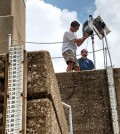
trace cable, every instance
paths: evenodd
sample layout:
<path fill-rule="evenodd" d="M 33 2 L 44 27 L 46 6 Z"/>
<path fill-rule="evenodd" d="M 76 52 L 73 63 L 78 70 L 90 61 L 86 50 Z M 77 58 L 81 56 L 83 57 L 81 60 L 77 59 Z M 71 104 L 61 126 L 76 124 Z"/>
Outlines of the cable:
<path fill-rule="evenodd" d="M 52 44 L 65 43 L 63 42 L 45 42 L 47 43 L 39 42 L 26 42 L 15 40 L 11 40 L 14 41 L 25 43 L 38 44 Z M 0 43 L 7 42 L 9 40 L 1 40 Z M 52 57 L 52 59 L 55 59 L 62 58 L 64 57 Z M 104 49 L 100 49 L 98 50 L 94 51 L 97 52 L 102 50 Z M 77 56 L 81 55 L 79 54 L 75 55 Z M 74 40 L 71 40 L 67 42 L 73 41 Z M 90 52 L 88 53 L 92 53 L 94 52 Z M 107 48 L 106 47 L 106 49 L 107 49 Z"/>
<path fill-rule="evenodd" d="M 70 42 L 75 40 L 73 38 L 72 40 L 64 42 L 63 41 L 57 42 L 31 42 L 25 41 L 13 40 L 12 41 L 20 42 L 28 44 L 58 44 Z M 94 35 L 96 35 L 95 33 Z"/>
<path fill-rule="evenodd" d="M 11 40 L 13 41 L 25 43 L 30 44 L 60 44 L 65 42 L 27 42 L 15 40 Z M 65 43 L 69 42 L 74 41 L 74 39 L 66 42 Z"/>
<path fill-rule="evenodd" d="M 64 57 L 52 57 L 52 59 L 57 59 L 62 58 Z M 95 52 L 102 51 L 104 49 L 98 49 L 100 50 L 96 50 Z M 81 55 L 79 54 L 75 55 L 77 56 Z M 87 52 L 90 53 L 94 53 L 92 52 Z M 107 49 L 107 48 L 106 47 L 106 49 Z M 110 49 L 110 48 L 109 47 L 109 49 Z"/>

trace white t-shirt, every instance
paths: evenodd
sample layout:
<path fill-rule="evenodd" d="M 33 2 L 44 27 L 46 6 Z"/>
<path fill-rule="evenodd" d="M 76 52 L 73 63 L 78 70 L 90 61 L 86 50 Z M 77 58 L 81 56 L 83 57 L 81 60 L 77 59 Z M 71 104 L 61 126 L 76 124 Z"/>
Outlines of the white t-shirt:
<path fill-rule="evenodd" d="M 63 53 L 68 50 L 73 50 L 71 51 L 76 52 L 77 48 L 77 44 L 75 42 L 74 44 L 74 39 L 78 38 L 77 37 L 77 35 L 73 32 L 71 30 L 66 32 L 65 31 L 63 38 L 62 52 Z M 70 41 L 71 40 L 73 41 Z"/>

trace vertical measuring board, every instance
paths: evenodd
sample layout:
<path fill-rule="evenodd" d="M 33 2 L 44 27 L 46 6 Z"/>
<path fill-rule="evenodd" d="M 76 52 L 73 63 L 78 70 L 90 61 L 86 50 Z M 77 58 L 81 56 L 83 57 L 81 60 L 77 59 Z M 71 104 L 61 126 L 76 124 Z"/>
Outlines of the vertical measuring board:
<path fill-rule="evenodd" d="M 18 45 L 20 46 L 10 46 L 9 49 L 9 58 L 8 63 L 9 61 L 8 70 L 8 80 L 6 102 L 6 113 L 5 130 L 5 134 L 18 134 L 22 133 L 22 119 L 23 97 L 23 66 L 24 50 L 22 45 Z"/>
<path fill-rule="evenodd" d="M 111 108 L 112 120 L 113 130 L 113 134 L 120 134 L 119 125 L 118 113 L 117 108 L 117 104 L 116 95 L 114 82 L 113 73 L 113 68 L 111 67 L 107 67 L 107 73 L 109 89 L 110 104 Z"/>

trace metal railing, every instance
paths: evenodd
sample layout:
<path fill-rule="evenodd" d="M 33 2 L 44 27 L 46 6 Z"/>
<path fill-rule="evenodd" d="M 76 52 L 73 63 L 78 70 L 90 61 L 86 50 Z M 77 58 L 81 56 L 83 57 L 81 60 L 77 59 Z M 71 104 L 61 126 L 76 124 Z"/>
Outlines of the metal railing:
<path fill-rule="evenodd" d="M 71 106 L 63 102 L 62 103 L 65 107 L 69 109 L 69 134 L 73 134 L 73 130 L 72 121 L 72 111 Z"/>

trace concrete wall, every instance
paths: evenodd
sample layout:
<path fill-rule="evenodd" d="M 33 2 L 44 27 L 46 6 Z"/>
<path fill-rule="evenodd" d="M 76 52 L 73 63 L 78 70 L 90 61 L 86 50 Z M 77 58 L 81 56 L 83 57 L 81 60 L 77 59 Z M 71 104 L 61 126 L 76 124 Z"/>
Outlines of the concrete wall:
<path fill-rule="evenodd" d="M 63 107 L 61 100 L 59 89 L 57 83 L 56 77 L 54 72 L 51 60 L 49 53 L 45 51 L 40 51 L 42 52 L 32 52 L 27 54 L 28 62 L 27 66 L 28 72 L 28 76 L 27 103 L 27 122 L 26 127 L 27 125 L 27 129 L 26 133 L 29 134 L 68 134 L 68 128 Z M 4 98 L 4 91 L 5 75 L 4 77 L 5 69 L 5 56 L 0 56 L 0 83 L 0 134 L 2 133 L 2 130 L 3 122 L 2 122 L 4 114 L 3 115 L 4 108 L 3 110 Z"/>
<path fill-rule="evenodd" d="M 5 56 L 0 56 L 0 134 L 2 134 L 3 118 L 4 104 L 4 90 L 5 90 L 4 88 L 5 84 L 4 86 L 5 82 L 4 74 L 5 72 Z"/>
<path fill-rule="evenodd" d="M 11 14 L 11 0 L 0 0 L 0 16 L 12 15 Z"/>
<path fill-rule="evenodd" d="M 8 52 L 8 35 L 9 33 L 13 33 L 13 26 L 14 28 L 13 23 L 13 16 L 9 16 L 7 17 L 0 17 L 0 54 L 4 54 L 4 53 Z"/>
<path fill-rule="evenodd" d="M 38 52 L 32 52 L 28 53 L 28 63 L 27 67 L 28 71 L 28 94 L 27 101 L 28 99 L 27 108 L 27 134 L 31 134 L 35 133 L 42 134 L 68 134 L 66 122 L 64 115 L 64 111 L 61 103 L 61 98 L 62 96 L 62 101 L 72 106 L 73 126 L 74 134 L 113 134 L 111 115 L 109 99 L 107 79 L 106 70 L 98 70 L 81 72 L 65 73 L 59 73 L 55 76 L 50 56 L 48 52 L 44 51 Z M 1 134 L 2 120 L 3 111 L 4 89 L 4 83 L 5 79 L 4 75 L 5 67 L 4 65 L 5 61 L 5 56 L 0 56 L 0 132 Z M 118 69 L 114 69 L 115 90 L 116 90 L 118 110 L 119 116 L 120 121 L 120 68 L 116 68 Z M 64 107 L 66 116 L 68 119 L 67 113 L 69 112 Z M 61 96 L 60 98 L 59 90 L 60 89 Z M 57 76 L 57 81 L 56 79 Z"/>
<path fill-rule="evenodd" d="M 27 129 L 29 134 L 33 134 L 33 132 L 40 134 L 68 134 L 68 129 L 66 120 L 64 112 L 60 94 L 56 78 L 53 68 L 51 60 L 51 58 L 48 52 L 44 51 L 39 51 L 41 52 L 34 52 L 28 53 L 28 63 L 27 67 L 28 71 L 28 97 L 27 97 L 29 101 L 28 102 L 28 112 L 27 125 Z M 39 127 L 37 127 L 38 125 L 39 123 Z M 30 114 L 33 113 L 35 114 Z"/>
<path fill-rule="evenodd" d="M 56 74 L 61 94 L 62 100 L 64 102 L 70 105 L 71 105 L 72 109 L 73 117 L 73 126 L 74 134 L 113 134 L 112 127 L 111 113 L 110 109 L 109 98 L 108 88 L 106 71 L 104 70 L 98 70 L 94 71 L 87 71 L 76 73 L 62 73 Z M 119 114 L 120 116 L 120 69 L 114 69 L 114 74 L 116 90 Z M 66 111 L 66 118 L 67 116 L 67 109 Z"/>
<path fill-rule="evenodd" d="M 0 50 L 0 54 L 3 54 L 7 52 L 8 48 L 8 41 L 2 42 L 1 41 L 7 40 L 8 38 L 8 34 L 12 34 L 12 40 L 17 40 L 17 41 L 13 41 L 12 44 L 15 45 L 19 45 L 19 44 L 21 45 L 21 42 L 17 42 L 19 41 L 23 41 L 24 42 L 25 40 L 25 5 L 24 0 L 0 0 Z M 24 46 L 24 43 L 22 43 L 23 44 Z"/>
<path fill-rule="evenodd" d="M 114 69 L 114 76 L 115 86 L 117 99 L 117 105 L 118 103 L 117 107 L 118 105 L 119 118 L 119 123 L 120 121 L 120 68 L 118 69 Z"/>
<path fill-rule="evenodd" d="M 11 15 L 15 16 L 14 17 L 14 21 L 13 25 L 14 23 L 13 31 L 13 35 L 12 39 L 15 40 L 22 41 L 24 42 L 25 40 L 25 30 L 26 16 L 26 9 L 25 5 L 24 0 L 12 0 L 12 1 L 11 5 L 12 3 L 12 8 Z M 18 45 L 20 44 L 21 46 L 21 43 L 22 42 L 13 41 L 13 45 Z M 26 44 L 24 43 L 22 43 L 22 44 Z"/>

